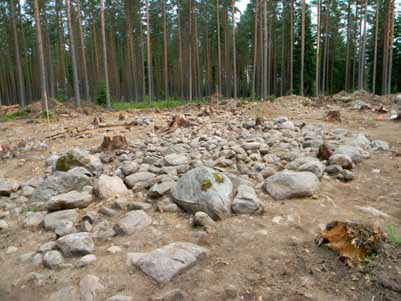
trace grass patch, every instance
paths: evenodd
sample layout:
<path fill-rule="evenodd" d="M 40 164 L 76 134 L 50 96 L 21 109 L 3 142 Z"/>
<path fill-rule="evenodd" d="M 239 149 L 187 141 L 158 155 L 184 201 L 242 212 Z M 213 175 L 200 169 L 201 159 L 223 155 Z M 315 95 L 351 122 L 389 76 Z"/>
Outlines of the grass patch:
<path fill-rule="evenodd" d="M 399 236 L 397 236 L 395 227 L 391 226 L 387 226 L 386 228 L 385 226 L 385 232 L 386 230 L 388 240 L 393 244 L 398 245 L 396 246 L 401 246 L 401 237 Z"/>
<path fill-rule="evenodd" d="M 367 265 L 371 264 L 373 260 L 377 257 L 378 254 L 376 252 L 372 252 L 372 253 L 368 255 L 363 258 L 364 263 Z"/>
<path fill-rule="evenodd" d="M 117 110 L 138 109 L 158 109 L 173 108 L 190 103 L 186 101 L 179 99 L 166 99 L 168 100 L 163 100 L 148 102 L 150 101 L 136 102 L 116 102 L 112 103 L 112 108 Z M 191 104 L 205 103 L 208 101 L 205 97 L 200 99 L 192 100 Z"/>
<path fill-rule="evenodd" d="M 28 111 L 25 109 L 21 109 L 17 111 L 12 113 L 5 114 L 0 116 L 0 120 L 4 121 L 8 121 L 15 120 L 20 117 L 24 117 L 28 115 Z"/>

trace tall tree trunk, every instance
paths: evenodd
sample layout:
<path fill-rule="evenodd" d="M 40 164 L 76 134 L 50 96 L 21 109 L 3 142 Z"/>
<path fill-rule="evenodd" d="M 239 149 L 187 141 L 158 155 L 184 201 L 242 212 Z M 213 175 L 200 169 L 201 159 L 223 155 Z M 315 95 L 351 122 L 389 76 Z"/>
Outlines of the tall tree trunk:
<path fill-rule="evenodd" d="M 374 51 L 373 65 L 372 84 L 372 93 L 376 94 L 376 82 L 377 62 L 377 55 L 378 41 L 378 37 L 379 17 L 379 0 L 376 0 L 376 4 L 375 29 Z"/>
<path fill-rule="evenodd" d="M 74 88 L 76 100 L 76 104 L 79 108 L 80 104 L 80 94 L 79 85 L 78 74 L 76 56 L 75 47 L 75 43 L 72 24 L 71 15 L 71 11 L 70 0 L 65 0 L 66 10 L 67 15 L 68 29 L 70 38 L 71 56 L 72 60 L 73 72 Z"/>
<path fill-rule="evenodd" d="M 20 58 L 19 41 L 17 31 L 16 20 L 15 11 L 14 0 L 9 0 L 12 23 L 13 32 L 14 38 L 15 52 L 18 81 L 19 101 L 21 107 L 24 107 L 26 103 L 25 97 L 25 93 L 24 89 L 25 89 L 21 64 Z"/>
<path fill-rule="evenodd" d="M 268 33 L 267 2 L 267 0 L 264 0 L 263 11 L 263 26 L 264 32 L 263 43 L 261 43 L 261 45 L 263 44 L 263 57 L 262 61 L 263 75 L 263 99 L 266 99 L 269 94 L 270 96 L 270 73 L 269 69 L 270 63 L 270 55 L 268 52 L 270 49 L 272 45 L 268 40 L 268 39 L 271 34 L 271 32 Z M 271 10 L 270 9 L 269 13 L 270 17 L 272 14 Z M 270 25 L 271 23 L 271 16 L 270 18 Z"/>
<path fill-rule="evenodd" d="M 273 53 L 273 26 L 274 22 L 273 11 L 273 1 L 270 1 L 269 18 L 269 22 L 268 43 L 268 56 L 266 57 L 267 63 L 267 76 L 265 80 L 267 81 L 267 95 L 270 96 L 271 94 L 271 82 L 272 84 L 271 78 L 272 80 L 273 58 L 274 54 Z M 265 13 L 265 19 L 267 23 L 267 16 Z M 267 31 L 267 26 L 265 26 L 265 31 Z M 265 1 L 267 7 L 267 0 L 266 2 Z M 267 36 L 264 37 L 267 38 Z"/>
<path fill-rule="evenodd" d="M 391 92 L 392 71 L 393 51 L 394 28 L 395 12 L 394 5 L 395 7 L 395 0 L 391 0 L 391 7 L 390 11 L 391 15 L 390 24 L 389 46 L 389 57 L 387 83 L 387 94 L 390 94 Z"/>
<path fill-rule="evenodd" d="M 149 5 L 149 0 L 145 0 L 146 8 L 147 30 L 147 57 L 148 77 L 148 83 L 149 97 L 149 101 L 153 101 L 153 85 L 152 66 L 151 46 L 150 31 L 150 24 Z"/>
<path fill-rule="evenodd" d="M 57 0 L 56 4 L 57 26 L 58 39 L 59 57 L 59 73 L 60 71 L 59 77 L 61 81 L 60 87 L 62 88 L 66 96 L 67 94 L 67 79 L 65 61 L 65 51 L 64 34 L 64 30 L 63 23 L 61 15 L 62 4 L 62 0 Z"/>
<path fill-rule="evenodd" d="M 168 0 L 162 0 L 163 20 L 163 47 L 164 67 L 164 81 L 165 99 L 169 98 L 168 73 L 168 60 L 167 47 L 168 49 L 167 40 L 167 24 L 166 1 Z"/>
<path fill-rule="evenodd" d="M 105 24 L 104 9 L 104 5 L 103 1 L 105 0 L 100 0 L 100 10 L 101 30 L 102 40 L 103 56 L 104 74 L 106 90 L 106 104 L 108 109 L 112 109 L 111 108 L 110 89 L 108 71 L 108 63 L 107 56 L 106 39 Z"/>
<path fill-rule="evenodd" d="M 293 55 L 294 35 L 294 0 L 290 0 L 290 59 L 289 57 L 290 63 L 290 86 L 289 91 L 291 95 L 293 92 Z"/>
<path fill-rule="evenodd" d="M 207 80 L 206 91 L 206 95 L 210 95 L 213 88 L 211 85 L 212 83 L 212 72 L 210 54 L 210 48 L 209 29 L 209 23 L 208 6 L 206 2 L 205 1 L 205 5 L 206 25 L 206 30 L 205 34 L 206 42 L 206 68 Z"/>
<path fill-rule="evenodd" d="M 320 28 L 321 20 L 320 22 L 321 14 L 321 9 L 320 0 L 318 0 L 317 5 L 317 38 L 316 57 L 316 67 L 315 80 L 316 92 L 316 96 L 319 97 L 320 95 L 319 86 L 320 88 Z"/>
<path fill-rule="evenodd" d="M 178 33 L 179 61 L 179 69 L 180 83 L 179 81 L 180 89 L 180 94 L 182 99 L 184 99 L 184 85 L 183 66 L 183 58 L 182 41 L 181 28 L 180 5 L 178 5 L 176 11 L 177 15 L 178 27 Z"/>
<path fill-rule="evenodd" d="M 139 13 L 140 14 L 139 21 L 139 28 L 140 42 L 141 60 L 141 64 L 142 82 L 142 96 L 144 100 L 146 93 L 146 88 L 145 69 L 145 53 L 144 49 L 143 32 L 143 27 L 141 14 Z"/>
<path fill-rule="evenodd" d="M 83 74 L 84 78 L 85 94 L 87 100 L 90 100 L 90 92 L 88 76 L 87 65 L 86 54 L 84 40 L 83 35 L 82 24 L 81 15 L 80 0 L 76 0 L 77 10 L 77 19 L 79 31 L 79 37 L 81 49 L 82 62 Z"/>
<path fill-rule="evenodd" d="M 305 0 L 302 0 L 302 6 L 301 10 L 302 12 L 301 20 L 302 18 L 301 25 L 301 66 L 300 85 L 300 95 L 304 96 L 304 67 L 305 47 Z"/>
<path fill-rule="evenodd" d="M 363 90 L 364 88 L 365 62 L 366 40 L 366 36 L 367 36 L 366 32 L 367 28 L 367 10 L 368 0 L 365 0 L 364 8 L 364 12 L 363 31 L 362 41 L 361 52 L 360 71 L 359 72 L 359 81 L 358 86 L 359 90 Z"/>
<path fill-rule="evenodd" d="M 95 71 L 96 75 L 95 76 L 96 81 L 101 72 L 100 70 L 99 57 L 99 52 L 97 42 L 97 36 L 96 19 L 94 13 L 94 6 L 92 1 L 91 0 L 90 9 L 91 25 L 93 44 L 94 55 Z"/>
<path fill-rule="evenodd" d="M 192 102 L 192 58 L 192 49 L 191 51 L 192 45 L 192 0 L 189 0 L 189 14 L 188 12 L 189 18 L 189 35 L 188 50 L 189 56 L 188 54 L 189 66 L 189 101 Z"/>
<path fill-rule="evenodd" d="M 236 98 L 237 98 L 237 83 L 236 66 L 237 62 L 236 61 L 236 46 L 235 27 L 235 0 L 232 0 L 232 39 L 233 47 L 232 45 L 233 51 L 233 88 L 234 86 L 233 93 L 233 97 Z"/>
<path fill-rule="evenodd" d="M 253 51 L 253 64 L 252 87 L 252 93 L 251 91 L 252 98 L 255 98 L 256 96 L 256 74 L 257 54 L 257 35 L 258 21 L 257 23 L 258 17 L 258 6 L 259 0 L 255 0 L 255 8 L 254 27 L 254 41 L 253 46 L 254 44 Z"/>
<path fill-rule="evenodd" d="M 280 92 L 280 96 L 283 96 L 284 94 L 284 87 L 286 79 L 285 68 L 285 23 L 284 16 L 285 14 L 286 0 L 283 0 L 283 8 L 281 22 L 282 23 L 281 30 L 281 71 Z"/>
<path fill-rule="evenodd" d="M 217 29 L 217 45 L 218 59 L 217 57 L 218 63 L 218 89 L 217 93 L 218 95 L 222 93 L 222 85 L 221 66 L 221 48 L 220 29 L 220 15 L 219 10 L 220 12 L 220 7 L 219 0 L 216 0 L 216 9 Z"/>
<path fill-rule="evenodd" d="M 131 63 L 132 76 L 135 101 L 139 100 L 138 99 L 138 93 L 137 76 L 136 55 L 135 55 L 133 39 L 132 18 L 133 18 L 132 13 L 132 1 L 128 1 L 126 2 L 127 8 L 127 26 L 128 48 L 130 53 Z"/>
<path fill-rule="evenodd" d="M 350 37 L 351 17 L 351 4 L 352 0 L 348 0 L 347 20 L 347 31 L 346 52 L 345 71 L 345 91 L 348 91 L 349 85 L 349 75 L 350 69 L 349 71 L 350 57 L 350 43 L 351 45 Z"/>
<path fill-rule="evenodd" d="M 41 102 L 42 112 L 48 112 L 47 90 L 46 87 L 47 85 L 45 64 L 42 37 L 41 26 L 40 22 L 39 7 L 38 0 L 34 0 L 34 10 L 36 27 L 37 37 L 38 52 L 39 58 L 39 62 L 41 77 Z"/>
<path fill-rule="evenodd" d="M 327 59 L 328 61 L 329 43 L 330 23 L 329 24 L 330 18 L 330 0 L 327 0 L 326 5 L 326 12 L 325 19 L 326 17 L 325 24 L 325 28 L 324 53 L 323 62 L 322 83 L 322 88 L 321 90 L 324 96 L 326 94 L 327 86 L 326 82 L 327 78 L 326 73 L 328 68 Z"/>
<path fill-rule="evenodd" d="M 50 97 L 55 97 L 55 86 L 56 86 L 55 82 L 55 78 L 53 68 L 53 62 L 51 46 L 52 46 L 50 42 L 50 31 L 49 24 L 47 16 L 46 10 L 45 8 L 43 15 L 43 21 L 45 26 L 45 30 L 44 37 L 45 35 L 44 48 L 45 52 L 47 56 L 47 60 L 44 61 L 47 62 L 48 66 L 48 72 L 49 76 L 48 80 L 49 84 L 49 93 L 48 93 Z M 43 3 L 46 4 L 46 2 Z"/>
<path fill-rule="evenodd" d="M 196 82 L 195 80 L 197 91 L 197 96 L 200 97 L 201 95 L 201 84 L 202 82 L 200 65 L 199 52 L 199 42 L 198 33 L 197 18 L 197 14 L 194 14 L 194 32 L 195 36 L 194 43 L 195 66 L 196 73 Z"/>
<path fill-rule="evenodd" d="M 391 6 L 391 0 L 387 0 L 387 4 L 385 16 L 384 39 L 383 51 L 382 76 L 382 94 L 385 95 L 387 94 L 388 68 L 388 55 L 389 47 L 390 25 L 390 18 L 391 12 L 390 14 Z"/>

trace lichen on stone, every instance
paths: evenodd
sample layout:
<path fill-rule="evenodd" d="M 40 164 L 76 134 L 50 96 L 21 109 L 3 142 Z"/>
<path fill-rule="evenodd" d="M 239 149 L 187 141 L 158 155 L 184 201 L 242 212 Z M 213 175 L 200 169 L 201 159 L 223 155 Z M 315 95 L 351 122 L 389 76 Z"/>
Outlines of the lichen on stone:
<path fill-rule="evenodd" d="M 201 190 L 203 191 L 207 191 L 212 185 L 212 183 L 210 179 L 206 178 L 201 182 Z"/>
<path fill-rule="evenodd" d="M 224 179 L 219 173 L 215 172 L 214 171 L 213 176 L 214 178 L 217 183 L 224 183 Z"/>

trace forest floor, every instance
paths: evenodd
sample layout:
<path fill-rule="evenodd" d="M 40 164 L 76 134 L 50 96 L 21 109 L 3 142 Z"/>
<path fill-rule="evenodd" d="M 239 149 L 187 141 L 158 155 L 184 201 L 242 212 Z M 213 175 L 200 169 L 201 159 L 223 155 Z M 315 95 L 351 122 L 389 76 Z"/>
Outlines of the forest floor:
<path fill-rule="evenodd" d="M 119 236 L 103 241 L 96 241 L 96 263 L 76 269 L 77 258 L 66 259 L 72 266 L 51 270 L 21 260 L 21 255 L 38 250 L 41 245 L 54 238 L 54 234 L 40 229 L 26 229 L 21 226 L 22 216 L 17 214 L 5 215 L 9 228 L 0 232 L 0 300 L 52 300 L 48 297 L 61 288 L 71 286 L 79 288 L 80 279 L 87 274 L 96 275 L 104 287 L 93 300 L 105 300 L 114 295 L 132 296 L 132 300 L 144 300 L 167 294 L 175 288 L 187 296 L 187 300 L 401 300 L 401 246 L 387 241 L 383 252 L 356 267 L 350 267 L 340 260 L 337 254 L 326 247 L 318 247 L 314 241 L 322 225 L 337 220 L 376 224 L 384 229 L 394 229 L 397 236 L 401 235 L 401 122 L 377 120 L 378 114 L 370 111 L 353 110 L 348 106 L 339 106 L 342 123 L 325 122 L 325 115 L 332 104 L 306 105 L 281 102 L 259 102 L 245 104 L 223 114 L 212 114 L 208 119 L 218 126 L 230 119 L 263 117 L 267 121 L 284 115 L 294 122 L 319 123 L 331 128 L 344 128 L 353 132 L 364 133 L 370 138 L 383 140 L 391 144 L 391 152 L 370 153 L 370 158 L 357 165 L 354 170 L 354 180 L 346 183 L 330 178 L 322 179 L 319 193 L 309 198 L 275 201 L 268 195 L 257 191 L 258 196 L 265 206 L 265 212 L 259 216 L 238 215 L 217 222 L 215 231 L 200 239 L 189 221 L 190 215 L 182 212 L 172 213 L 148 212 L 155 222 L 154 230 L 132 236 Z M 184 111 L 190 116 L 196 116 L 197 106 L 187 106 L 182 108 L 163 110 L 133 110 L 106 112 L 93 108 L 87 112 L 68 110 L 47 124 L 44 119 L 37 123 L 29 119 L 14 120 L 0 123 L 0 144 L 6 144 L 19 151 L 17 157 L 0 161 L 0 178 L 14 179 L 23 182 L 35 176 L 43 176 L 46 171 L 45 160 L 52 154 L 76 147 L 89 150 L 99 146 L 104 135 L 124 135 L 130 140 L 144 139 L 151 133 L 159 136 L 152 125 L 165 126 L 172 112 Z M 174 241 L 188 241 L 207 247 L 210 253 L 207 258 L 166 284 L 160 286 L 142 273 L 127 266 L 127 253 L 148 251 Z M 95 116 L 101 116 L 110 127 L 93 127 L 92 123 Z M 375 216 L 360 207 L 373 207 L 385 214 Z M 113 245 L 122 246 L 123 252 L 112 254 L 106 250 Z M 137 120 L 138 126 L 117 126 L 123 122 Z M 15 246 L 17 251 L 6 253 L 10 246 Z M 47 147 L 40 146 L 42 141 Z M 117 220 L 115 215 L 110 221 Z"/>

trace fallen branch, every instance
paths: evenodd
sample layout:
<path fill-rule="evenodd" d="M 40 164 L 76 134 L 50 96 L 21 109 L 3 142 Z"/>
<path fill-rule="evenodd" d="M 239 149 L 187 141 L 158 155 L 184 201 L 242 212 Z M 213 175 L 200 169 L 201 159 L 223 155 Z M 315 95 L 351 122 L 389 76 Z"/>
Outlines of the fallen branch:
<path fill-rule="evenodd" d="M 168 124 L 166 128 L 160 130 L 161 133 L 165 133 L 167 134 L 172 133 L 179 127 L 189 127 L 196 126 L 200 125 L 197 122 L 189 120 L 185 115 L 181 114 L 175 115 L 177 114 L 174 114 Z"/>

